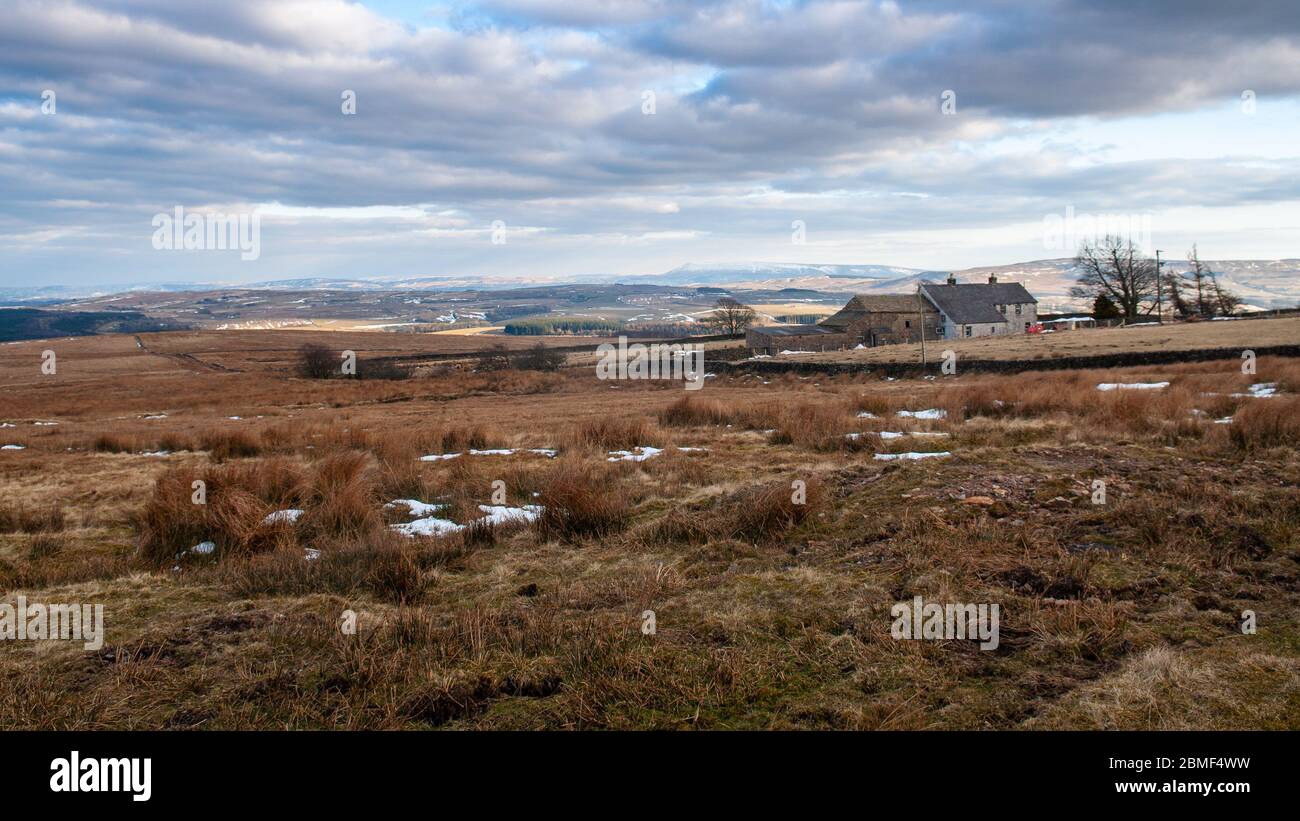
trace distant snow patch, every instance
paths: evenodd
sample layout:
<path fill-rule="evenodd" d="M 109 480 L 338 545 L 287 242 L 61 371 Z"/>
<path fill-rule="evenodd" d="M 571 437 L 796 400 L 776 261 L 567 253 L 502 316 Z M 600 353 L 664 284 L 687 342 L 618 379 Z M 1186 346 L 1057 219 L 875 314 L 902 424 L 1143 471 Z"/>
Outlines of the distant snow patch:
<path fill-rule="evenodd" d="M 951 456 L 950 452 L 907 452 L 899 453 L 875 454 L 874 459 L 882 461 L 903 460 L 918 460 L 930 458 L 942 458 Z"/>
<path fill-rule="evenodd" d="M 427 455 L 420 457 L 420 461 L 437 461 L 451 459 L 461 456 L 461 453 L 456 453 Z"/>
<path fill-rule="evenodd" d="M 1277 383 L 1261 383 L 1252 385 L 1248 388 L 1246 393 L 1237 393 L 1231 394 L 1232 397 L 1243 398 L 1270 398 L 1278 395 Z"/>
<path fill-rule="evenodd" d="M 1102 391 L 1125 390 L 1152 390 L 1163 389 L 1169 386 L 1169 381 L 1161 381 L 1163 382 L 1141 383 L 1101 383 L 1097 385 L 1097 390 Z"/>
<path fill-rule="evenodd" d="M 929 419 L 929 420 L 946 418 L 947 414 L 945 410 L 939 409 L 929 409 L 918 411 L 899 411 L 896 416 L 920 419 Z"/>
<path fill-rule="evenodd" d="M 631 451 L 610 451 L 608 461 L 612 462 L 621 461 L 643 461 L 663 453 L 662 449 L 649 446 L 640 446 Z"/>

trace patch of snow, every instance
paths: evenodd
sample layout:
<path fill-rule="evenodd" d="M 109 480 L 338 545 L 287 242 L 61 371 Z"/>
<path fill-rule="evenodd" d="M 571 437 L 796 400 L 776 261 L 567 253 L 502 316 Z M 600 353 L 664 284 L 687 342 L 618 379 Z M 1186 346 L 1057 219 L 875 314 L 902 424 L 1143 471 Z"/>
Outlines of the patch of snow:
<path fill-rule="evenodd" d="M 798 350 L 783 350 L 779 352 L 779 355 L 794 355 L 812 353 L 814 353 L 810 351 Z"/>
<path fill-rule="evenodd" d="M 400 507 L 406 507 L 412 517 L 424 517 L 432 515 L 448 506 L 442 503 L 427 503 L 414 499 L 397 499 L 386 504 L 385 508 L 390 509 Z"/>
<path fill-rule="evenodd" d="M 919 411 L 899 411 L 896 416 L 920 419 L 939 419 L 946 418 L 947 414 L 945 410 L 939 409 L 928 409 Z"/>
<path fill-rule="evenodd" d="M 677 450 L 683 452 L 707 452 L 710 448 L 700 447 L 677 447 Z"/>
<path fill-rule="evenodd" d="M 533 448 L 529 452 L 543 455 L 549 458 L 554 458 L 558 452 L 556 449 L 542 448 Z"/>
<path fill-rule="evenodd" d="M 163 457 L 171 455 L 171 451 L 163 450 L 158 450 L 160 451 L 143 452 L 138 455 L 149 457 Z"/>
<path fill-rule="evenodd" d="M 479 509 L 487 515 L 477 521 L 497 525 L 519 521 L 528 522 L 537 521 L 545 507 L 537 505 L 527 505 L 521 508 L 495 505 L 479 505 Z"/>
<path fill-rule="evenodd" d="M 460 457 L 461 453 L 450 453 L 448 454 L 438 454 L 428 455 L 420 457 L 420 461 L 434 461 L 445 460 Z"/>
<path fill-rule="evenodd" d="M 899 453 L 875 454 L 874 459 L 883 461 L 902 460 L 917 460 L 929 458 L 944 458 L 952 455 L 948 452 L 907 452 Z"/>
<path fill-rule="evenodd" d="M 429 517 L 402 524 L 392 525 L 390 529 L 411 537 L 418 536 L 439 536 L 462 531 L 465 527 L 451 520 Z"/>
<path fill-rule="evenodd" d="M 872 419 L 878 418 L 876 415 L 870 412 L 862 411 L 857 414 L 857 418 Z"/>
<path fill-rule="evenodd" d="M 515 451 L 512 449 L 488 449 L 482 450 L 470 449 L 469 453 L 472 455 L 512 455 Z"/>
<path fill-rule="evenodd" d="M 13 444 L 5 444 L 7 445 L 0 446 L 0 450 L 22 450 L 26 449 L 26 446 Z"/>
<path fill-rule="evenodd" d="M 305 553 L 304 558 L 308 561 L 313 561 L 319 559 L 321 550 L 312 548 L 305 548 Z"/>
<path fill-rule="evenodd" d="M 1243 398 L 1270 398 L 1278 395 L 1277 383 L 1260 383 L 1249 386 L 1246 393 L 1235 393 L 1231 394 L 1232 397 Z"/>
<path fill-rule="evenodd" d="M 38 421 L 33 423 L 34 426 L 56 426 L 60 424 L 57 422 L 49 421 Z"/>
<path fill-rule="evenodd" d="M 1167 388 L 1171 384 L 1167 381 L 1162 382 L 1146 383 L 1101 383 L 1097 385 L 1097 390 L 1102 391 L 1125 390 L 1125 389 L 1140 390 L 1153 390 Z"/>
<path fill-rule="evenodd" d="M 215 550 L 216 546 L 214 542 L 208 541 L 204 541 L 195 546 L 190 549 L 190 553 L 201 555 L 209 555 Z"/>
<path fill-rule="evenodd" d="M 653 446 L 640 446 L 631 451 L 610 451 L 608 461 L 612 462 L 621 461 L 643 461 L 663 453 L 662 449 L 651 447 Z"/>
<path fill-rule="evenodd" d="M 1214 420 L 1214 424 L 1229 424 L 1233 423 L 1233 417 L 1229 416 L 1221 419 Z"/>
<path fill-rule="evenodd" d="M 303 515 L 304 510 L 298 509 L 285 509 L 270 513 L 264 518 L 263 523 L 268 525 L 283 522 L 294 523 Z"/>

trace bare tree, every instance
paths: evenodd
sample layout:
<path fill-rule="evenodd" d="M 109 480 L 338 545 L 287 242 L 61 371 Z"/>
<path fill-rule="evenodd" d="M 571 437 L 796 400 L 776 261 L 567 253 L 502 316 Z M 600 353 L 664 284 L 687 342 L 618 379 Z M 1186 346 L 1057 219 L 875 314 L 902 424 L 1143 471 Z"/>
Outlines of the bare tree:
<path fill-rule="evenodd" d="M 1209 284 L 1208 293 L 1212 295 L 1209 299 L 1210 307 L 1210 313 L 1222 316 L 1229 316 L 1234 314 L 1241 304 L 1241 299 L 1235 294 L 1222 287 L 1218 279 L 1217 274 L 1207 267 L 1206 274 Z"/>
<path fill-rule="evenodd" d="M 299 348 L 298 374 L 308 378 L 323 379 L 329 379 L 335 372 L 335 362 L 334 353 L 326 346 L 315 343 L 306 343 Z"/>
<path fill-rule="evenodd" d="M 1194 289 L 1196 297 L 1195 304 L 1195 313 L 1200 316 L 1211 316 L 1213 312 L 1213 295 L 1209 280 L 1211 275 L 1206 267 L 1199 259 L 1197 248 L 1194 244 L 1187 257 L 1191 268 L 1183 277 L 1189 291 Z"/>
<path fill-rule="evenodd" d="M 732 335 L 740 333 L 753 324 L 756 318 L 755 310 L 731 297 L 722 297 L 715 302 L 711 323 L 724 333 Z"/>
<path fill-rule="evenodd" d="M 1180 275 L 1172 272 L 1163 275 L 1165 284 L 1165 293 L 1168 295 L 1173 314 L 1178 317 L 1187 317 L 1195 314 L 1195 305 L 1188 303 L 1188 285 Z"/>
<path fill-rule="evenodd" d="M 1096 242 L 1086 241 L 1081 245 L 1075 261 L 1081 272 L 1075 286 L 1071 288 L 1071 297 L 1083 300 L 1095 300 L 1096 296 L 1105 295 L 1117 305 L 1129 322 L 1142 314 L 1151 312 L 1157 289 L 1156 269 L 1153 261 L 1141 254 L 1130 239 L 1108 235 Z"/>

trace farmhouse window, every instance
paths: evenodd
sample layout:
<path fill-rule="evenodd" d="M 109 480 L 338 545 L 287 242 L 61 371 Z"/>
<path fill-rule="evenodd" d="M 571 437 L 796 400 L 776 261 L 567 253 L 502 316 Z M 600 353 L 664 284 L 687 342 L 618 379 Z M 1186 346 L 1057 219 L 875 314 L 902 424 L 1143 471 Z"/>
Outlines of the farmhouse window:
<path fill-rule="evenodd" d="M 1015 312 L 1017 316 L 1021 315 L 1022 313 L 1022 307 L 1024 307 L 1020 304 L 1018 304 L 1014 307 L 1016 307 Z"/>
<path fill-rule="evenodd" d="M 966 325 L 964 329 L 965 336 L 969 337 L 972 336 L 972 326 Z"/>

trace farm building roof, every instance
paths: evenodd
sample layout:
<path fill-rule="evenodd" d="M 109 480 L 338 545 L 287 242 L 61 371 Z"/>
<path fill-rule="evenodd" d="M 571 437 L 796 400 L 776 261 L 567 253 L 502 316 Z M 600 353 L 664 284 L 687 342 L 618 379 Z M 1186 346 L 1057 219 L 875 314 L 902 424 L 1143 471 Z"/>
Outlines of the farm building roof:
<path fill-rule="evenodd" d="M 994 306 L 1008 304 L 1037 303 L 1021 283 L 961 284 L 936 284 L 926 283 L 921 286 L 926 296 L 955 324 L 996 323 L 1007 322 L 1006 317 Z"/>
<path fill-rule="evenodd" d="M 872 313 L 916 313 L 919 307 L 917 298 L 913 295 L 854 295 L 842 309 L 835 314 L 821 321 L 820 325 L 834 327 L 843 327 L 866 318 Z M 924 310 L 933 311 L 933 306 L 926 304 Z"/>

